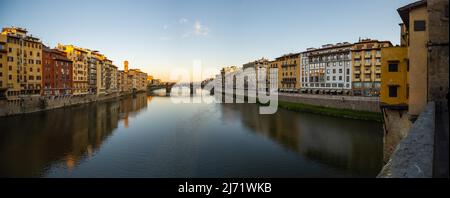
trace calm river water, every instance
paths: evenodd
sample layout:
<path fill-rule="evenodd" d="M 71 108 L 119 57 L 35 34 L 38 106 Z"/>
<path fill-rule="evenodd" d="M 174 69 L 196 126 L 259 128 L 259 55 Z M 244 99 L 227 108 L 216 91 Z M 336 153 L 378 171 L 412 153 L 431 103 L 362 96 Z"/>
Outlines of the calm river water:
<path fill-rule="evenodd" d="M 382 166 L 382 127 L 381 123 L 294 112 L 282 109 L 273 115 L 259 115 L 257 104 L 173 104 L 170 97 L 141 95 L 114 101 L 90 104 L 19 116 L 0 118 L 0 177 L 7 177 L 375 177 Z"/>

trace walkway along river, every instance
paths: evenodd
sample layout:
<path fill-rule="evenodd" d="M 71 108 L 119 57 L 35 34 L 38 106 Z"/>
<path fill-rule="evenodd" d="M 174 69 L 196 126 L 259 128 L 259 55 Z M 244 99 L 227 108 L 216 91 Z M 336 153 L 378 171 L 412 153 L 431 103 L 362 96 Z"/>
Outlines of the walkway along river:
<path fill-rule="evenodd" d="M 257 104 L 173 104 L 169 97 L 140 95 L 112 101 L 92 103 L 37 113 L 0 118 L 0 176 L 5 177 L 376 177 L 382 166 L 382 126 L 380 122 L 358 120 L 295 112 L 281 109 L 274 115 L 259 115 Z"/>

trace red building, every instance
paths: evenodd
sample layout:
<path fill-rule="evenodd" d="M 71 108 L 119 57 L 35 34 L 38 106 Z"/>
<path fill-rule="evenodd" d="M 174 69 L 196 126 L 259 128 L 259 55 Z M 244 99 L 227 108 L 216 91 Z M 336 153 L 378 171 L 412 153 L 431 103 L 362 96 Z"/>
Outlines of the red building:
<path fill-rule="evenodd" d="M 66 57 L 66 53 L 62 51 L 55 49 L 51 49 L 47 47 L 44 47 L 42 53 L 43 53 L 42 84 L 42 95 L 53 95 L 58 96 L 72 94 L 73 78 L 72 80 L 73 72 L 73 65 L 71 60 Z"/>

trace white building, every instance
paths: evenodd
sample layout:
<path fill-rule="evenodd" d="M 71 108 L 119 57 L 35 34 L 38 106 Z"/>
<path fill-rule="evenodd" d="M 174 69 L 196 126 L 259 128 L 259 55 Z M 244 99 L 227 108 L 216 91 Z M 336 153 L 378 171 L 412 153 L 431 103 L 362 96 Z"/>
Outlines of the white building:
<path fill-rule="evenodd" d="M 352 63 L 351 54 L 352 44 L 346 42 L 333 45 L 331 44 L 323 45 L 320 49 L 308 48 L 307 51 L 301 54 L 301 60 L 302 64 L 300 73 L 301 77 L 302 92 L 313 93 L 334 94 L 332 93 L 341 94 L 349 94 L 352 88 L 351 75 L 352 77 Z"/>

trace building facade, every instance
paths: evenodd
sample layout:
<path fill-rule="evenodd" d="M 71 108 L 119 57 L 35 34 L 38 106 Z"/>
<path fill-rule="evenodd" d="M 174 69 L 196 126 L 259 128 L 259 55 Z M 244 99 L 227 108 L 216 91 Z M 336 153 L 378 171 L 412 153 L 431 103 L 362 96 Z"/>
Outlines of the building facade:
<path fill-rule="evenodd" d="M 43 59 L 42 78 L 42 85 L 43 89 L 42 91 L 42 95 L 49 96 L 49 95 L 56 96 L 68 95 L 72 94 L 73 78 L 73 69 L 72 60 L 68 59 L 65 52 L 55 49 L 51 49 L 44 46 L 43 48 L 42 61 Z"/>
<path fill-rule="evenodd" d="M 25 29 L 17 27 L 9 27 L 4 29 L 3 27 L 0 38 L 0 83 L 0 90 L 3 92 L 2 95 L 12 98 L 21 95 L 37 95 L 41 93 L 42 70 L 42 44 L 39 38 L 28 35 L 28 31 Z"/>
<path fill-rule="evenodd" d="M 273 68 L 278 68 L 278 87 L 279 91 L 284 92 L 297 92 L 301 88 L 300 79 L 300 63 L 301 65 L 300 57 L 300 53 L 290 53 L 292 54 L 287 54 L 277 58 L 273 61 L 270 63 L 270 67 Z"/>
<path fill-rule="evenodd" d="M 89 58 L 88 57 L 89 51 L 85 49 L 71 45 L 64 45 L 58 44 L 57 49 L 61 50 L 65 52 L 66 52 L 68 58 L 73 61 L 73 95 L 78 95 L 87 94 L 89 93 L 88 76 L 88 62 Z"/>
<path fill-rule="evenodd" d="M 351 81 L 352 67 L 352 59 L 351 50 L 353 45 L 347 42 L 342 43 L 323 45 L 320 49 L 309 48 L 304 52 L 302 54 L 302 64 L 301 81 L 302 87 L 301 92 L 305 93 L 324 94 L 351 94 L 352 85 Z"/>
<path fill-rule="evenodd" d="M 257 90 L 263 92 L 267 91 L 267 89 L 269 86 L 269 60 L 265 59 L 266 58 L 262 58 L 258 60 L 257 60 L 244 64 L 242 68 L 245 72 L 248 69 L 254 69 L 249 71 L 255 71 L 253 72 L 247 72 L 247 79 L 246 79 L 244 84 L 247 89 L 252 90 Z"/>
<path fill-rule="evenodd" d="M 381 81 L 381 90 L 380 101 L 382 107 L 386 107 L 404 110 L 405 109 L 407 110 L 409 95 L 409 68 L 408 61 L 407 50 L 406 46 L 398 46 L 394 47 L 389 47 L 381 49 L 383 55 L 381 59 L 381 74 L 382 72 Z"/>
<path fill-rule="evenodd" d="M 278 92 L 278 82 L 279 84 L 278 75 L 278 67 L 271 61 L 269 64 L 269 83 L 269 92 L 273 93 L 274 92 Z"/>
<path fill-rule="evenodd" d="M 392 46 L 391 42 L 387 41 L 382 41 L 367 39 L 363 39 L 353 45 L 352 50 L 352 61 L 353 69 L 352 67 L 353 74 L 351 78 L 352 82 L 353 94 L 355 95 L 370 96 L 380 96 L 381 78 L 381 60 L 382 56 L 381 49 L 385 47 L 390 47 Z"/>
<path fill-rule="evenodd" d="M 147 74 L 139 69 L 129 69 L 128 72 L 129 78 L 131 78 L 131 88 L 132 90 L 141 91 L 145 91 L 147 87 Z"/>
<path fill-rule="evenodd" d="M 408 56 L 410 68 L 409 73 L 411 81 L 410 84 L 409 113 L 411 115 L 419 115 L 425 108 L 427 101 L 427 89 L 428 83 L 427 79 L 428 51 L 427 43 L 428 41 L 428 30 L 427 26 L 428 22 L 427 5 L 426 1 L 418 1 L 398 9 L 398 11 L 405 27 L 405 32 L 403 32 L 403 36 L 407 38 Z"/>

